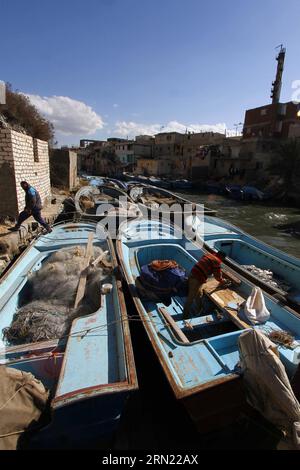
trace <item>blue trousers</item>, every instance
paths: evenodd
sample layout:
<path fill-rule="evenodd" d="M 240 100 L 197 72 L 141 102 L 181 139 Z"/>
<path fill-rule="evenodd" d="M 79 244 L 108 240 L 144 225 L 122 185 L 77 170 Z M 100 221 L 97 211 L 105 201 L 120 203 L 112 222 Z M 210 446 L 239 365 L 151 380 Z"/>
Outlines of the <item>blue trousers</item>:
<path fill-rule="evenodd" d="M 50 227 L 46 222 L 42 216 L 41 213 L 41 209 L 35 208 L 33 208 L 30 214 L 28 212 L 24 211 L 21 212 L 18 217 L 17 225 L 18 227 L 27 219 L 31 216 L 33 216 L 35 220 L 48 230 Z"/>

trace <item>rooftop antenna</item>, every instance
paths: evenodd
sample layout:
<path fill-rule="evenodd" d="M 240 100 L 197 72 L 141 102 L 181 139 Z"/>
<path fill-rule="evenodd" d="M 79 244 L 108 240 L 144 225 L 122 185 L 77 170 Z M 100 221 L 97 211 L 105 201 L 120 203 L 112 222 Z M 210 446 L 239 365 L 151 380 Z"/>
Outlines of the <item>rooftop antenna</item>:
<path fill-rule="evenodd" d="M 283 43 L 275 48 L 276 49 L 280 48 L 280 50 L 276 59 L 278 63 L 277 66 L 276 76 L 275 81 L 272 82 L 272 88 L 271 92 L 272 104 L 274 104 L 279 103 L 280 99 L 281 90 L 282 84 L 282 76 L 284 67 L 284 63 L 286 50 L 283 46 Z"/>

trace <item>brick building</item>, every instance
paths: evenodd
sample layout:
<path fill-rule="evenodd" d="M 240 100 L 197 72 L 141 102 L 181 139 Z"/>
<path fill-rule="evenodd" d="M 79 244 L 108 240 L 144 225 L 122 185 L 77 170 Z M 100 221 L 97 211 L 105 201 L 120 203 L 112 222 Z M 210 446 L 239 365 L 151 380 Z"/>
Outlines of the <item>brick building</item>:
<path fill-rule="evenodd" d="M 48 143 L 38 139 L 34 139 L 30 136 L 8 129 L 0 129 L 0 215 L 6 215 L 16 217 L 21 210 L 23 210 L 25 203 L 25 194 L 20 185 L 21 180 L 25 180 L 39 191 L 43 203 L 47 202 L 51 195 L 49 161 L 49 156 Z"/>
<path fill-rule="evenodd" d="M 285 103 L 274 103 L 252 109 L 246 110 L 243 132 L 243 138 L 247 139 L 255 137 L 262 138 L 288 139 L 291 135 L 291 129 L 294 133 L 295 126 L 300 126 L 300 104 L 296 104 L 292 102 Z"/>

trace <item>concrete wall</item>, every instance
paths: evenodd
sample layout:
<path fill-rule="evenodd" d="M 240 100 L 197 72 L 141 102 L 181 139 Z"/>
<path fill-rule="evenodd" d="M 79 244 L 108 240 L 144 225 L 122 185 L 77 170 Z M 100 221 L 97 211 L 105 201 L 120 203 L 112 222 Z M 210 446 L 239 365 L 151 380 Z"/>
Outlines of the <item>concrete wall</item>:
<path fill-rule="evenodd" d="M 2 129 L 0 131 L 0 215 L 8 215 L 16 217 L 21 210 L 23 210 L 25 202 L 25 194 L 20 185 L 21 180 L 25 180 L 39 191 L 43 204 L 50 198 L 51 194 L 50 180 L 49 161 L 48 143 L 17 132 L 12 130 Z"/>
<path fill-rule="evenodd" d="M 56 149 L 51 151 L 50 158 L 50 172 L 51 184 L 58 187 L 62 187 L 72 190 L 77 184 L 77 153 L 73 151 L 64 149 Z"/>
<path fill-rule="evenodd" d="M 135 172 L 135 174 L 142 174 L 146 173 L 150 176 L 160 176 L 168 174 L 170 174 L 171 170 L 171 166 L 172 164 L 171 160 L 163 159 L 153 159 L 141 158 L 137 160 L 137 166 Z"/>

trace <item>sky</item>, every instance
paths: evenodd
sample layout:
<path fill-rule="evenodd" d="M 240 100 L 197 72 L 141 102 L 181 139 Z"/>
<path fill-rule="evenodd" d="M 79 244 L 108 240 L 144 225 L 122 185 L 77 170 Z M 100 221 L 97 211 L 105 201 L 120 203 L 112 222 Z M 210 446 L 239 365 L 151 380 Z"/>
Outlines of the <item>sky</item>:
<path fill-rule="evenodd" d="M 26 94 L 42 114 L 54 124 L 58 145 L 78 145 L 80 138 L 105 139 L 111 136 L 129 138 L 142 134 L 152 134 L 163 131 L 235 130 L 235 124 L 243 122 L 246 109 L 270 103 L 271 82 L 275 79 L 277 46 L 283 44 L 287 47 L 281 101 L 289 101 L 295 92 L 292 87 L 293 82 L 300 79 L 299 47 L 300 43 L 300 0 L 253 0 L 246 2 L 239 0 L 58 0 L 45 1 L 35 0 L 0 0 L 1 47 L 0 80 L 11 83 L 14 89 Z"/>

